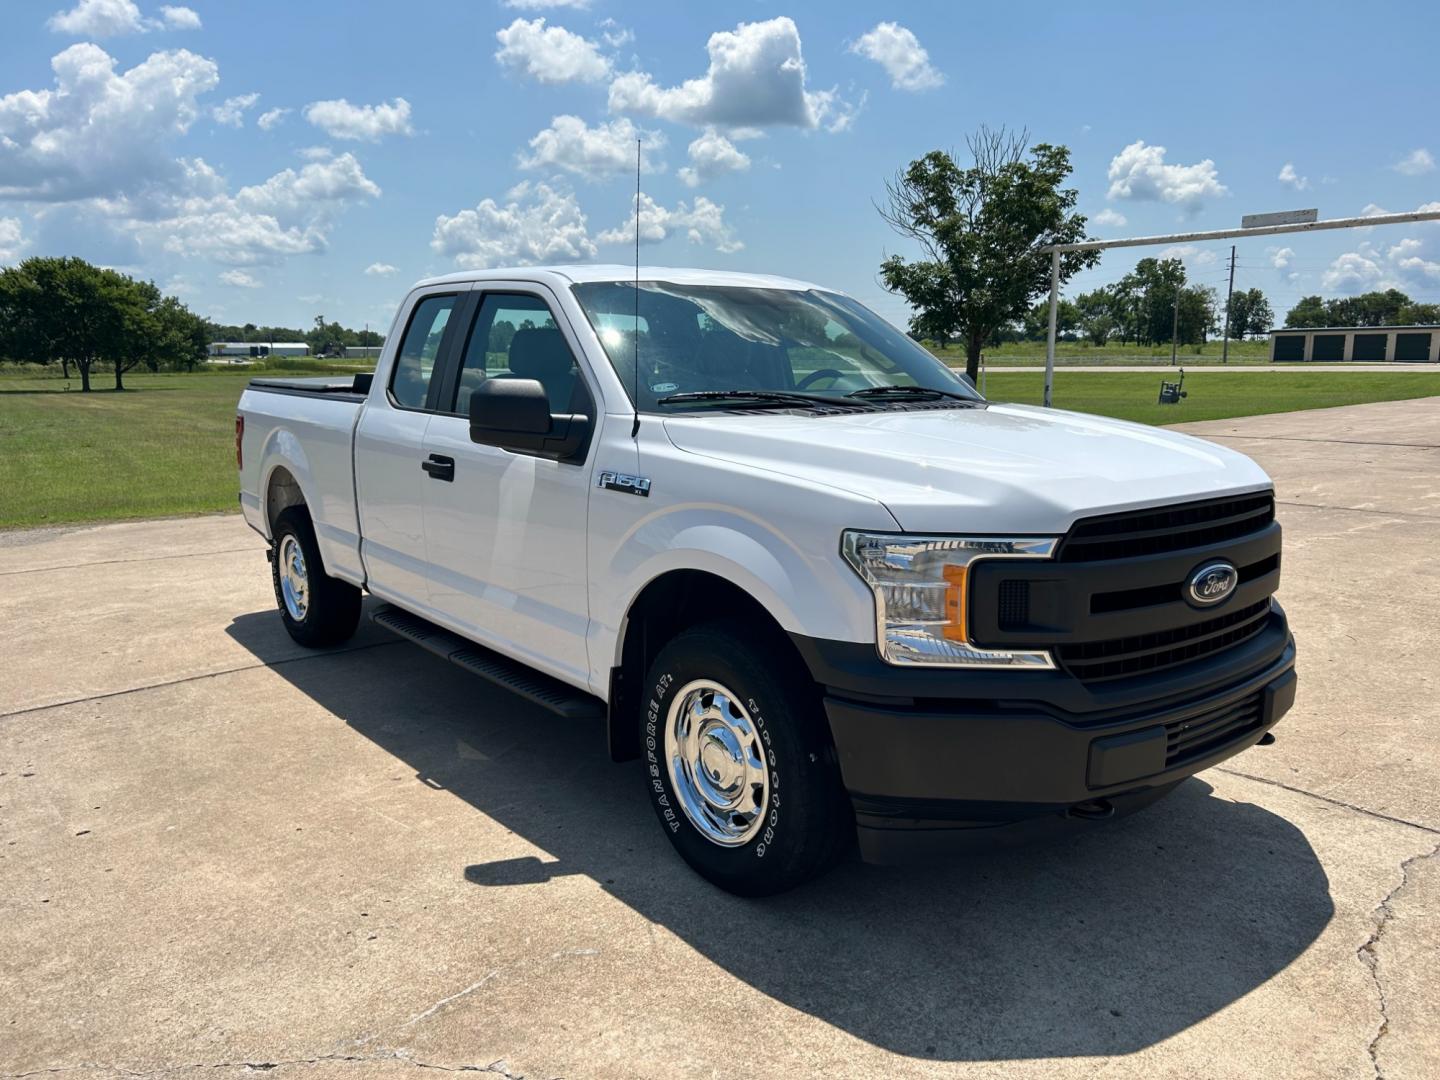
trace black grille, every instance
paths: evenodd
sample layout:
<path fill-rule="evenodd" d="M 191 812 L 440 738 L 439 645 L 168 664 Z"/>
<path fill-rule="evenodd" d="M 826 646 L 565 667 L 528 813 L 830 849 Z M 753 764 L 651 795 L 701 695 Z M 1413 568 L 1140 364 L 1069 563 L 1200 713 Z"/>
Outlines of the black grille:
<path fill-rule="evenodd" d="M 1218 543 L 1252 534 L 1266 527 L 1274 518 L 1274 499 L 1272 491 L 1254 494 L 1088 518 L 1076 523 L 1061 544 L 1057 555 L 1058 561 L 1067 562 L 1111 560 L 1150 555 Z"/>
<path fill-rule="evenodd" d="M 1077 678 L 1088 681 L 1118 678 L 1170 668 L 1238 645 L 1261 632 L 1269 621 L 1270 603 L 1269 598 L 1221 616 L 1185 626 L 1122 638 L 1060 646 L 1057 651 L 1061 666 Z"/>
<path fill-rule="evenodd" d="M 1017 580 L 1005 580 L 1000 583 L 998 594 L 998 622 L 1001 629 L 1010 632 L 1022 630 L 1030 621 L 1029 604 L 1029 582 Z"/>
<path fill-rule="evenodd" d="M 1167 724 L 1167 750 L 1166 767 L 1171 768 L 1205 756 L 1227 744 L 1255 730 L 1263 723 L 1263 703 L 1261 693 L 1256 693 L 1236 703 L 1180 721 Z"/>

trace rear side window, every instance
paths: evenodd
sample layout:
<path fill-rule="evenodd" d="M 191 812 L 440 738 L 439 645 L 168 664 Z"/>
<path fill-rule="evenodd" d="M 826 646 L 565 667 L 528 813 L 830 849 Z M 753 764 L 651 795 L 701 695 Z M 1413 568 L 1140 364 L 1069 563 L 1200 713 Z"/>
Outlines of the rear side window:
<path fill-rule="evenodd" d="M 456 295 L 428 296 L 416 305 L 402 341 L 392 377 L 390 389 L 395 404 L 408 409 L 422 409 L 426 407 L 430 381 L 434 373 L 444 333 L 457 300 Z"/>
<path fill-rule="evenodd" d="M 518 293 L 487 293 L 478 311 L 459 375 L 454 412 L 468 416 L 471 395 L 476 387 L 489 378 L 527 378 L 541 381 L 550 400 L 552 412 L 569 412 L 577 381 L 577 364 L 545 301 L 536 296 Z"/>

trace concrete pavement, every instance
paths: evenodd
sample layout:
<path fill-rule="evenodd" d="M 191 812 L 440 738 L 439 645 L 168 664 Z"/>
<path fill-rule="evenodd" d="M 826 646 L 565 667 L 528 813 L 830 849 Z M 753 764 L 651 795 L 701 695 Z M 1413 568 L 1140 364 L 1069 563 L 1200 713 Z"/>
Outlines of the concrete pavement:
<path fill-rule="evenodd" d="M 1190 425 L 1190 430 L 1253 454 L 1275 474 L 1287 539 L 1283 598 L 1300 641 L 1301 693 L 1273 748 L 1257 748 L 1187 783 L 1156 807 L 1068 845 L 969 858 L 941 868 L 886 870 L 848 864 L 809 888 L 761 903 L 724 896 L 690 874 L 661 837 L 632 768 L 608 764 L 599 728 L 555 719 L 367 626 L 348 646 L 318 655 L 292 645 L 276 618 L 260 541 L 232 516 L 0 535 L 0 1078 L 59 1069 L 84 1077 L 212 1071 L 305 1077 L 405 1075 L 424 1065 L 539 1077 L 897 1076 L 902 1077 L 1435 1077 L 1440 1065 L 1440 743 L 1435 696 L 1440 667 L 1440 398 Z"/>

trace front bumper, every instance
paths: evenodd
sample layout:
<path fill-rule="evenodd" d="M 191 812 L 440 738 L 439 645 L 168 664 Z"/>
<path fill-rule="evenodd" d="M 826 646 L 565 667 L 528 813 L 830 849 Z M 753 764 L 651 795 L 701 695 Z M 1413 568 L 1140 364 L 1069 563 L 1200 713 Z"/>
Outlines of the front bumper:
<path fill-rule="evenodd" d="M 1293 704 L 1296 686 L 1294 644 L 1278 605 L 1266 632 L 1242 647 L 1158 677 L 1090 687 L 1062 673 L 923 671 L 868 662 L 853 646 L 800 638 L 797 643 L 826 692 L 825 704 L 843 778 L 854 805 L 862 853 L 867 861 L 891 862 L 930 852 L 1028 839 L 1034 835 L 1093 826 L 1094 822 L 1133 811 L 1163 796 L 1181 780 L 1257 744 Z"/>

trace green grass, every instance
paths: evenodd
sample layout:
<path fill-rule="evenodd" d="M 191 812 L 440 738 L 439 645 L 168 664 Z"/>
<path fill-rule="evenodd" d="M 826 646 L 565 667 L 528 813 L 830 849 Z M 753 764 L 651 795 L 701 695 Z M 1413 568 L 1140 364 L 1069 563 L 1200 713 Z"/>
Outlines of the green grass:
<path fill-rule="evenodd" d="M 1057 364 L 1109 365 L 1170 364 L 1169 345 L 1140 345 L 1115 342 L 1100 346 L 1081 341 L 1058 341 L 1056 347 Z M 1031 366 L 1045 364 L 1046 342 L 1020 341 L 987 348 L 984 353 L 987 364 L 1005 366 Z M 1229 363 L 1248 365 L 1269 363 L 1269 340 L 1231 341 L 1229 352 Z M 1176 351 L 1180 365 L 1197 366 L 1222 363 L 1222 346 L 1218 341 L 1203 344 L 1182 346 Z M 955 367 L 965 364 L 964 349 L 958 346 L 950 346 L 943 350 L 927 345 L 931 353 Z"/>
<path fill-rule="evenodd" d="M 1319 371 L 1229 372 L 1210 369 L 1187 370 L 1183 387 L 1189 396 L 1176 405 L 1156 404 L 1161 380 L 1176 380 L 1177 374 L 1163 369 L 1155 372 L 1056 372 L 1053 401 L 1056 407 L 1153 424 L 1166 424 L 1341 406 L 1360 403 L 1440 395 L 1440 372 L 1377 372 Z M 990 400 L 1040 404 L 1043 396 L 1043 371 L 1027 372 L 999 372 L 987 375 L 986 392 Z"/>
<path fill-rule="evenodd" d="M 92 393 L 82 394 L 74 377 L 67 392 L 60 377 L 0 376 L 0 527 L 149 517 L 235 510 L 237 494 L 233 436 L 236 401 L 254 370 L 223 370 L 191 374 L 126 374 L 127 392 L 115 394 L 103 372 L 92 378 Z M 286 368 L 283 376 L 334 372 L 322 363 L 306 369 Z"/>
<path fill-rule="evenodd" d="M 237 489 L 233 443 L 235 404 L 252 370 L 218 371 L 184 375 L 127 374 L 127 393 L 62 391 L 58 377 L 0 375 L 0 528 L 236 510 Z M 1175 407 L 1154 404 L 1163 373 L 1056 373 L 1055 405 L 1150 423 L 1172 423 L 1440 394 L 1440 374 L 1420 372 L 1229 372 L 1205 370 L 1186 375 L 1187 399 Z M 993 400 L 1039 403 L 1043 388 L 1039 371 L 990 374 L 986 387 Z M 338 367 L 321 363 L 319 370 L 333 373 Z M 288 369 L 286 375 L 316 371 Z"/>

